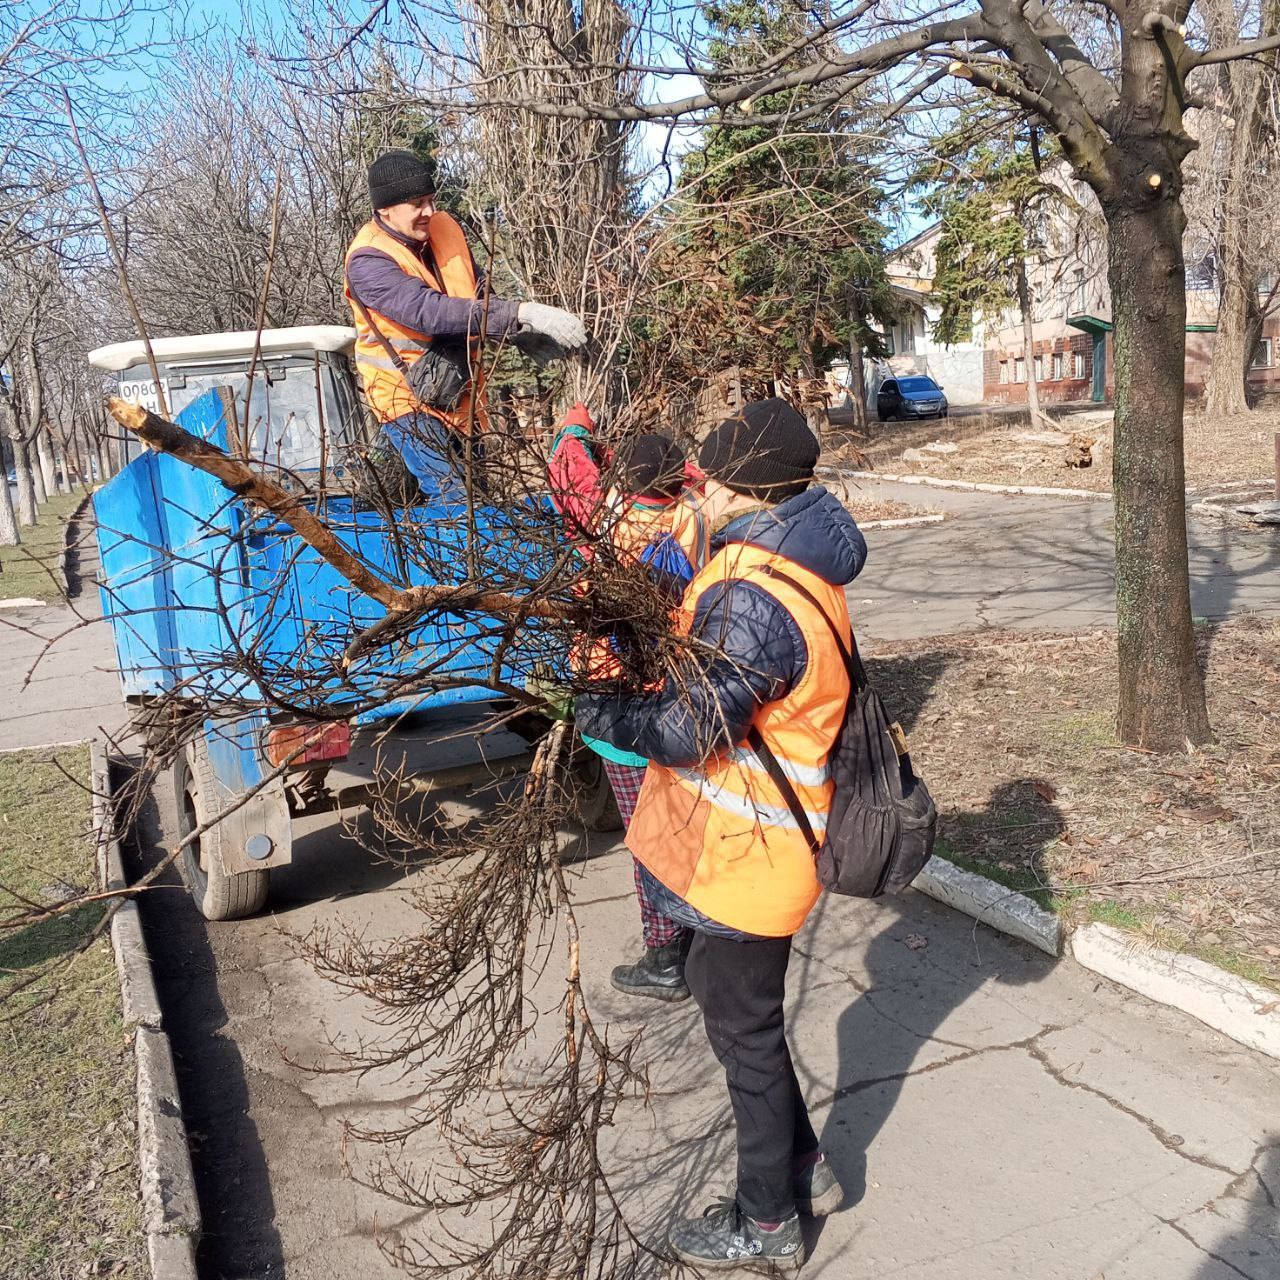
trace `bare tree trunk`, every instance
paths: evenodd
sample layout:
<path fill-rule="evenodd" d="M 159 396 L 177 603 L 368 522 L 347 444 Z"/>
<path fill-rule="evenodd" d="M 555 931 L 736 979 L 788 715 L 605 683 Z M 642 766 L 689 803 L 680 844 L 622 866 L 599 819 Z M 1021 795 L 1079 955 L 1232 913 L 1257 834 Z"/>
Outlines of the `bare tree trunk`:
<path fill-rule="evenodd" d="M 1029 415 L 1033 426 L 1039 426 L 1043 421 L 1039 400 L 1038 385 L 1035 369 L 1034 348 L 1033 313 L 1025 259 L 1021 259 L 1018 264 L 1017 293 L 1021 317 Z"/>
<path fill-rule="evenodd" d="M 13 451 L 18 494 L 18 515 L 19 523 L 24 526 L 34 525 L 37 520 L 36 498 L 27 446 L 19 435 L 10 440 Z"/>
<path fill-rule="evenodd" d="M 864 356 L 860 345 L 855 337 L 850 343 L 850 379 L 853 427 L 858 433 L 865 433 L 867 429 L 866 385 Z"/>
<path fill-rule="evenodd" d="M 1245 392 L 1247 371 L 1252 362 L 1256 343 L 1249 340 L 1251 312 L 1256 312 L 1256 306 L 1250 307 L 1251 299 L 1256 298 L 1257 284 L 1256 267 L 1249 267 L 1236 255 L 1237 261 L 1223 267 L 1224 274 L 1219 294 L 1217 327 L 1205 391 L 1205 411 L 1218 415 L 1234 415 L 1250 412 Z"/>
<path fill-rule="evenodd" d="M 75 423 L 66 430 L 63 445 L 63 455 L 69 491 L 73 491 L 83 485 L 83 476 Z"/>
<path fill-rule="evenodd" d="M 95 453 L 98 465 L 98 483 L 103 483 L 110 478 L 111 472 L 106 439 L 104 435 L 99 434 L 95 443 Z"/>
<path fill-rule="evenodd" d="M 73 429 L 76 446 L 77 466 L 81 482 L 81 487 L 90 488 L 93 482 L 93 478 L 90 458 L 88 432 L 78 421 Z"/>
<path fill-rule="evenodd" d="M 20 537 L 13 500 L 12 490 L 7 479 L 7 468 L 4 464 L 4 449 L 0 444 L 0 546 L 16 546 L 20 544 Z M 0 579 L 0 590 L 3 590 L 2 579 Z"/>
<path fill-rule="evenodd" d="M 1107 204 L 1109 273 L 1115 331 L 1115 441 L 1113 467 L 1119 679 L 1118 735 L 1123 742 L 1163 752 L 1210 740 L 1203 676 L 1197 660 L 1190 602 L 1183 441 L 1186 297 L 1182 242 L 1185 220 L 1175 189 L 1146 200 L 1139 189 Z"/>
<path fill-rule="evenodd" d="M 46 492 L 50 496 L 64 491 L 59 481 L 51 445 L 48 428 L 44 426 L 36 436 L 36 452 Z"/>
<path fill-rule="evenodd" d="M 49 492 L 45 485 L 43 471 L 39 461 L 38 452 L 34 441 L 24 445 L 27 456 L 29 469 L 33 484 L 34 496 L 37 509 L 45 505 L 48 500 Z"/>

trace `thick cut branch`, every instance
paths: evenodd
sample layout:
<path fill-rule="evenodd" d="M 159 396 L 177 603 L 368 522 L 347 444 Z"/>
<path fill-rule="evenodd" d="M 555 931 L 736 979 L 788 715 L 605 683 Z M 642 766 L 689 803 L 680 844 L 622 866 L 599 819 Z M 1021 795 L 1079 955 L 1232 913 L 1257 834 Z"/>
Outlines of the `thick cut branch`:
<path fill-rule="evenodd" d="M 112 396 L 107 403 L 112 416 L 154 450 L 165 453 L 216 478 L 232 492 L 281 519 L 356 588 L 388 609 L 398 620 L 433 609 L 472 610 L 514 620 L 567 617 L 570 611 L 564 606 L 522 598 L 470 585 L 399 588 L 372 573 L 308 507 L 302 498 L 288 492 L 213 445 L 139 405 Z"/>

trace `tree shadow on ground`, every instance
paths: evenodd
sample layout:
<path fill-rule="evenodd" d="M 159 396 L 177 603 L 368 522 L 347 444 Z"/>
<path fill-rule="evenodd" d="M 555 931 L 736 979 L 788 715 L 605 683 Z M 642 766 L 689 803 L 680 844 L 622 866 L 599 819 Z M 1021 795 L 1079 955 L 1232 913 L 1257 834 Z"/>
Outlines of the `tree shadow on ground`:
<path fill-rule="evenodd" d="M 820 1098 L 813 1110 L 828 1108 L 820 1129 L 823 1145 L 844 1188 L 846 1211 L 862 1202 L 868 1183 L 868 1153 L 893 1112 L 908 1079 L 984 1051 L 990 1045 L 957 1012 L 985 986 L 1015 987 L 1041 981 L 1057 962 L 1050 957 L 970 922 L 951 928 L 957 918 L 948 910 L 912 893 L 862 906 L 851 933 L 843 900 L 827 895 L 821 902 L 815 929 L 796 939 L 799 961 L 793 975 L 802 998 L 790 1025 L 801 1030 L 806 1019 L 805 985 L 828 985 L 833 971 L 860 993 L 835 1019 L 835 1071 L 820 1082 L 810 1074 L 805 1091 Z M 963 816 L 981 825 L 998 820 L 1008 801 L 1001 786 L 984 809 Z M 825 1031 L 815 1045 L 813 1034 L 804 1036 L 809 1053 L 830 1053 Z M 1038 864 L 1043 843 L 1032 826 L 1023 838 L 1039 846 L 1027 856 Z M 823 1225 L 820 1219 L 811 1225 L 810 1246 L 817 1244 Z M 1009 786 L 1018 793 L 1036 784 L 1027 778 Z"/>
<path fill-rule="evenodd" d="M 1223 1234 L 1204 1235 L 1179 1221 L 1170 1224 L 1180 1233 L 1192 1238 L 1206 1258 L 1190 1280 L 1231 1280 L 1234 1276 L 1248 1280 L 1273 1280 L 1280 1275 L 1280 1134 L 1271 1134 L 1257 1162 L 1247 1175 L 1233 1183 L 1231 1189 L 1204 1212 L 1215 1224 L 1225 1219 L 1235 1225 Z"/>
<path fill-rule="evenodd" d="M 215 980 L 216 964 L 203 920 L 172 865 L 161 875 L 161 888 L 141 894 L 139 903 L 163 1015 L 163 1025 L 171 1040 L 184 1118 L 188 1131 L 203 1228 L 198 1257 L 201 1273 L 213 1276 L 267 1276 L 284 1274 L 284 1260 L 267 1163 L 260 1136 L 252 1118 L 246 1065 L 235 1040 L 227 1031 L 229 1019 Z M 148 794 L 122 847 L 130 881 L 162 859 L 166 839 L 174 833 L 175 814 L 165 820 L 153 794 Z"/>
<path fill-rule="evenodd" d="M 39 967 L 78 950 L 101 920 L 104 912 L 101 905 L 87 904 L 75 908 L 66 914 L 18 929 L 0 937 L 0 975 Z"/>

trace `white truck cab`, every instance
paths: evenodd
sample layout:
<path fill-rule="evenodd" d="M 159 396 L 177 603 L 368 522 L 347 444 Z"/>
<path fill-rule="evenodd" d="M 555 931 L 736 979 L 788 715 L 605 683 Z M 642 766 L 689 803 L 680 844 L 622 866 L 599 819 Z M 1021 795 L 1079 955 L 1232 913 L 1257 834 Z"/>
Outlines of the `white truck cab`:
<path fill-rule="evenodd" d="M 365 433 L 365 412 L 357 387 L 352 355 L 357 333 L 347 326 L 303 326 L 286 328 L 155 338 L 151 344 L 170 418 L 213 387 L 227 387 L 235 398 L 238 421 L 243 421 L 246 388 L 251 364 L 254 370 L 249 416 L 254 456 L 291 471 L 319 469 L 328 450 L 350 443 Z M 118 375 L 119 396 L 159 413 L 160 401 L 142 341 L 135 340 L 103 346 L 88 354 L 92 367 Z M 144 447 L 132 437 L 126 446 L 129 461 Z"/>

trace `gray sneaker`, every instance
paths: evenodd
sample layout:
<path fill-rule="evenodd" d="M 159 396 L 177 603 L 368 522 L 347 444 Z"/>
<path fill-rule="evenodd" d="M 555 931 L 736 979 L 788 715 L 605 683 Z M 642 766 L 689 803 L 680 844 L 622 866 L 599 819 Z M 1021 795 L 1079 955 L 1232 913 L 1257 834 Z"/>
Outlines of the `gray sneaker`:
<path fill-rule="evenodd" d="M 723 1197 L 705 1211 L 702 1217 L 678 1220 L 671 1228 L 668 1239 L 671 1249 L 680 1259 L 701 1269 L 727 1269 L 746 1268 L 770 1271 L 798 1271 L 805 1259 L 805 1249 L 797 1215 L 793 1215 L 768 1232 L 743 1212 L 735 1199 Z"/>
<path fill-rule="evenodd" d="M 802 1215 L 816 1217 L 826 1216 L 836 1212 L 843 1205 L 843 1190 L 825 1154 L 818 1161 L 793 1176 L 793 1194 L 797 1212 Z M 736 1183 L 729 1188 L 729 1197 L 736 1198 Z"/>
<path fill-rule="evenodd" d="M 795 1202 L 798 1213 L 816 1217 L 829 1215 L 837 1211 L 843 1203 L 843 1190 L 825 1154 L 821 1159 L 793 1177 L 793 1187 Z"/>

